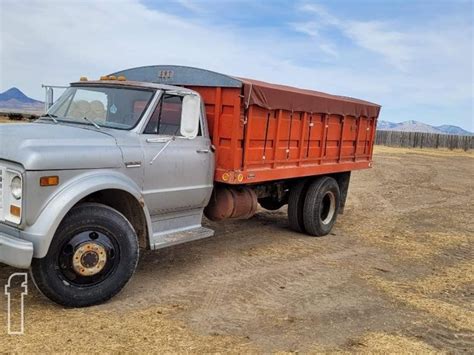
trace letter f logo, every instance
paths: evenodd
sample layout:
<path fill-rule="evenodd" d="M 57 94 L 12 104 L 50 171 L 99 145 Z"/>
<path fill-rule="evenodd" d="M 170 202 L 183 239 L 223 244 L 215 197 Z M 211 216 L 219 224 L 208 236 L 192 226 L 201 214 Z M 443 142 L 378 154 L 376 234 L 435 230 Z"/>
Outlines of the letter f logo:
<path fill-rule="evenodd" d="M 15 273 L 10 276 L 6 285 L 5 286 L 5 294 L 7 297 L 7 315 L 8 335 L 22 335 L 24 332 L 24 297 L 28 294 L 27 277 L 27 273 Z M 16 288 L 11 286 L 15 278 L 18 278 L 20 282 L 21 291 L 19 299 L 12 299 L 12 292 L 9 290 L 12 290 L 14 294 L 17 294 Z"/>

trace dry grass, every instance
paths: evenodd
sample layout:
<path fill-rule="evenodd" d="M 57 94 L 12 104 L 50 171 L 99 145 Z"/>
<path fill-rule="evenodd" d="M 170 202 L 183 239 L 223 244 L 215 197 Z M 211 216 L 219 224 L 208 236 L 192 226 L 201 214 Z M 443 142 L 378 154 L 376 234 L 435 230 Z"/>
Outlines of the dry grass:
<path fill-rule="evenodd" d="M 366 234 L 364 236 L 371 239 L 371 243 L 379 245 L 383 245 L 401 258 L 423 260 L 427 258 L 435 256 L 451 247 L 469 247 L 470 239 L 467 234 L 457 235 L 446 233 L 440 233 L 432 232 L 424 238 L 414 233 L 407 233 L 392 235 L 388 237 L 384 237 L 383 233 L 374 235 Z"/>
<path fill-rule="evenodd" d="M 346 213 L 338 220 L 332 236 L 311 239 L 288 230 L 284 208 L 278 212 L 262 212 L 251 221 L 233 221 L 216 225 L 218 231 L 215 239 L 159 252 L 157 258 L 147 257 L 124 295 L 103 306 L 75 310 L 59 308 L 35 294 L 28 296 L 26 334 L 22 337 L 6 337 L 0 326 L 0 349 L 6 352 L 104 352 L 245 353 L 299 350 L 318 353 L 409 353 L 458 352 L 469 348 L 474 330 L 474 312 L 469 299 L 474 282 L 472 205 L 471 152 L 375 147 L 375 169 L 354 173 Z M 0 276 L 9 274 L 12 269 L 0 269 Z M 4 312 L 0 312 L 0 324 L 5 324 Z"/>
<path fill-rule="evenodd" d="M 410 353 L 435 353 L 440 352 L 427 344 L 415 338 L 406 337 L 401 335 L 397 335 L 375 332 L 368 334 L 358 341 L 358 343 L 355 348 L 358 351 L 366 353 L 376 353 L 380 354 L 387 353 L 397 354 Z"/>
<path fill-rule="evenodd" d="M 438 321 L 447 322 L 451 326 L 459 330 L 466 330 L 474 332 L 474 312 L 466 307 L 449 303 L 443 300 L 437 299 L 438 293 L 444 292 L 454 288 L 458 289 L 472 283 L 472 274 L 465 274 L 466 269 L 472 270 L 472 265 L 466 265 L 466 267 L 453 267 L 449 272 L 442 275 L 433 275 L 423 279 L 410 282 L 407 281 L 403 282 L 389 281 L 384 278 L 370 275 L 366 277 L 370 284 L 386 293 L 390 296 L 405 304 L 416 308 L 425 312 L 429 315 L 428 320 L 437 319 Z"/>
<path fill-rule="evenodd" d="M 370 354 L 436 354 L 441 352 L 428 344 L 416 338 L 406 336 L 399 334 L 391 334 L 383 332 L 368 332 L 362 337 L 348 342 L 348 346 L 343 349 L 339 348 L 326 348 L 317 345 L 311 348 L 311 350 L 307 353 L 322 354 L 351 354 L 355 353 Z"/>
<path fill-rule="evenodd" d="M 109 352 L 123 352 L 132 350 L 136 353 L 222 353 L 231 351 L 233 353 L 256 353 L 258 350 L 248 344 L 248 339 L 222 335 L 205 336 L 196 334 L 180 322 L 168 318 L 175 311 L 172 307 L 151 307 L 138 311 L 118 312 L 104 311 L 97 307 L 82 309 L 67 310 L 54 307 L 36 307 L 28 310 L 27 321 L 28 336 L 6 337 L 0 337 L 0 349 L 4 352 L 36 353 L 40 348 L 42 353 L 56 352 L 77 353 L 100 352 L 105 349 Z"/>
<path fill-rule="evenodd" d="M 434 274 L 416 282 L 414 285 L 420 293 L 427 294 L 439 292 L 453 292 L 463 288 L 467 285 L 474 285 L 474 261 L 466 261 L 451 267 L 438 271 Z"/>
<path fill-rule="evenodd" d="M 391 147 L 379 145 L 374 146 L 374 153 L 381 154 L 417 154 L 433 156 L 448 157 L 456 156 L 469 157 L 474 158 L 474 153 L 472 150 L 466 151 L 460 149 L 450 150 L 446 148 L 434 149 L 436 148 L 413 148 Z"/>
<path fill-rule="evenodd" d="M 25 123 L 29 121 L 25 120 L 10 120 L 9 117 L 0 115 L 0 124 L 5 123 L 5 124 L 20 123 Z"/>

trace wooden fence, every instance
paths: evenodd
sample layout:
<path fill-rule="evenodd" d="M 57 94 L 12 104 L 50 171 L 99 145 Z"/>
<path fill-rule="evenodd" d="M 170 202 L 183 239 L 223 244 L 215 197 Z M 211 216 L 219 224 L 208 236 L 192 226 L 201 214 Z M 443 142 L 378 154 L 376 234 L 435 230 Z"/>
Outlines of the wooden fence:
<path fill-rule="evenodd" d="M 397 131 L 385 131 L 381 130 L 376 132 L 376 137 L 375 144 L 380 145 L 399 147 L 424 148 L 438 148 L 459 149 L 466 151 L 474 148 L 474 136 L 466 136 L 430 133 Z"/>

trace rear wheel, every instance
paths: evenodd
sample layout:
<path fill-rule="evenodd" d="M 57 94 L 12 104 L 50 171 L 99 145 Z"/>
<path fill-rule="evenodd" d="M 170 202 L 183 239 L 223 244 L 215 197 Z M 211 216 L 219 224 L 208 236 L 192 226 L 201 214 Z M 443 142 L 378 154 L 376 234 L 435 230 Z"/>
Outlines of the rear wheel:
<path fill-rule="evenodd" d="M 315 181 L 309 186 L 304 204 L 304 215 L 303 217 L 305 229 L 308 234 L 315 236 L 323 236 L 329 234 L 336 220 L 340 204 L 340 192 L 338 184 L 336 180 L 330 177 L 324 177 Z"/>
<path fill-rule="evenodd" d="M 303 218 L 304 203 L 309 182 L 309 181 L 305 179 L 298 182 L 290 188 L 289 194 L 288 205 L 288 216 L 289 224 L 290 228 L 297 232 L 304 233 L 305 229 Z"/>
<path fill-rule="evenodd" d="M 136 267 L 139 254 L 138 240 L 135 231 L 127 219 L 117 211 L 105 205 L 94 203 L 86 203 L 73 208 L 61 223 L 53 239 L 48 252 L 44 258 L 33 260 L 31 273 L 37 287 L 42 293 L 53 301 L 64 306 L 73 307 L 83 307 L 101 303 L 116 295 L 125 285 L 131 277 Z"/>

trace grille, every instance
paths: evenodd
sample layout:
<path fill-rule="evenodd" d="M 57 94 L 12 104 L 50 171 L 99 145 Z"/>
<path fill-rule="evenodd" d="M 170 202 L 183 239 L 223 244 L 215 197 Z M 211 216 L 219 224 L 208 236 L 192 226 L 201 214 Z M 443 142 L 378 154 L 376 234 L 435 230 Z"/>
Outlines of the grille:
<path fill-rule="evenodd" d="M 3 189 L 5 182 L 5 170 L 4 168 L 0 166 L 0 221 L 4 221 L 4 189 Z"/>

